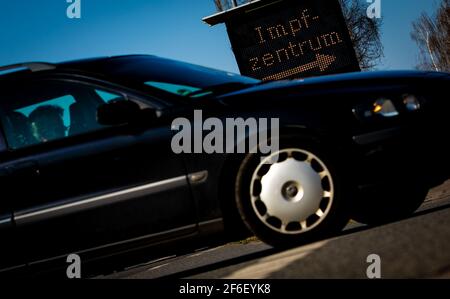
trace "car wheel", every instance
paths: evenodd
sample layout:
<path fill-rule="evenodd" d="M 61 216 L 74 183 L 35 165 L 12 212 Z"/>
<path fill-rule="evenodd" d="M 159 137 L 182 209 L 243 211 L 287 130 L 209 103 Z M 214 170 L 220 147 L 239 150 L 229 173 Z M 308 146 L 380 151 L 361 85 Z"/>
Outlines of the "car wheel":
<path fill-rule="evenodd" d="M 402 184 L 396 187 L 392 186 L 370 191 L 360 196 L 358 202 L 355 202 L 351 213 L 352 219 L 361 223 L 369 225 L 379 225 L 403 219 L 410 216 L 420 207 L 427 197 L 428 192 L 428 188 L 417 183 L 411 184 Z"/>
<path fill-rule="evenodd" d="M 262 157 L 256 154 L 247 156 L 241 165 L 237 177 L 235 190 L 238 209 L 243 220 L 258 238 L 272 246 L 288 247 L 320 239 L 342 230 L 349 220 L 345 202 L 345 192 L 344 179 L 338 176 L 339 169 L 331 156 L 320 150 L 316 142 L 308 138 L 281 139 L 280 150 L 266 157 Z"/>

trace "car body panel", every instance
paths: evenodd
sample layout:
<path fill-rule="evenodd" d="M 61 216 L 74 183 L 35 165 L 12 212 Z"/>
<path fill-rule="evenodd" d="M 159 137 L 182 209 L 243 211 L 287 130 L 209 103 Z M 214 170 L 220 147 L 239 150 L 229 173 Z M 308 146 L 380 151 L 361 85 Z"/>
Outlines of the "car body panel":
<path fill-rule="evenodd" d="M 400 175 L 421 175 L 430 187 L 448 177 L 448 146 L 445 142 L 449 126 L 448 122 L 449 100 L 445 92 L 450 81 L 450 74 L 411 71 L 354 73 L 299 80 L 263 83 L 223 72 L 213 71 L 154 57 L 140 56 L 125 56 L 70 62 L 56 65 L 54 69 L 36 72 L 22 71 L 0 77 L 0 85 L 14 94 L 14 89 L 36 80 L 59 80 L 96 86 L 122 94 L 128 99 L 148 104 L 160 114 L 158 121 L 117 127 L 18 150 L 2 149 L 3 134 L 0 134 L 0 182 L 4 199 L 0 203 L 0 231 L 3 242 L 0 268 L 8 269 L 13 266 L 28 265 L 59 258 L 64 266 L 63 256 L 79 252 L 88 260 L 146 246 L 156 246 L 182 238 L 189 239 L 227 229 L 226 220 L 239 221 L 234 201 L 234 188 L 236 171 L 245 154 L 174 154 L 170 146 L 173 135 L 172 121 L 180 116 L 194 122 L 194 110 L 202 110 L 204 119 L 214 117 L 224 121 L 228 118 L 279 118 L 281 135 L 300 134 L 313 136 L 325 147 L 332 150 L 346 162 L 356 189 L 393 182 Z M 160 78 L 171 77 L 171 71 L 186 68 L 186 73 L 200 72 L 199 78 L 189 78 L 188 82 L 201 81 L 230 83 L 238 78 L 243 85 L 228 92 L 197 98 L 184 97 L 145 86 L 125 75 L 143 59 L 160 67 L 167 63 L 167 70 L 161 71 Z M 414 94 L 424 99 L 422 110 L 415 113 L 402 112 L 398 117 L 372 120 L 359 119 L 355 113 L 360 105 L 372 105 L 378 98 L 390 98 L 400 105 L 403 94 Z M 158 68 L 154 68 L 152 80 L 158 80 Z M 175 73 L 175 82 L 183 77 L 183 73 Z M 442 173 L 431 168 L 440 163 Z M 237 140 L 236 145 L 248 139 L 247 135 Z M 0 101 L 9 101 L 3 94 Z M 14 259 L 2 258 L 13 255 Z"/>

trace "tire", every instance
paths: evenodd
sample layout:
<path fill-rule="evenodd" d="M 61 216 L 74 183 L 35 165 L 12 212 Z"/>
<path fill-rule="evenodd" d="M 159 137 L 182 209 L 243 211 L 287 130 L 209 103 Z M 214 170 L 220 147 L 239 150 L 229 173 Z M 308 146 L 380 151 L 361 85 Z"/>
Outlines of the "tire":
<path fill-rule="evenodd" d="M 393 186 L 381 187 L 380 190 L 372 190 L 360 196 L 358 202 L 355 202 L 352 209 L 351 218 L 358 222 L 369 225 L 379 225 L 400 220 L 410 216 L 420 207 L 427 197 L 428 192 L 428 188 L 417 183 L 412 183 L 408 184 L 404 183 L 399 186 Z"/>
<path fill-rule="evenodd" d="M 235 191 L 235 196 L 239 212 L 243 221 L 256 236 L 267 244 L 277 247 L 290 247 L 318 240 L 332 235 L 342 230 L 349 221 L 348 211 L 346 201 L 346 189 L 344 177 L 340 177 L 340 168 L 333 156 L 321 150 L 318 142 L 309 137 L 289 136 L 280 139 L 280 150 L 265 158 L 258 154 L 248 155 L 241 164 L 236 180 Z"/>

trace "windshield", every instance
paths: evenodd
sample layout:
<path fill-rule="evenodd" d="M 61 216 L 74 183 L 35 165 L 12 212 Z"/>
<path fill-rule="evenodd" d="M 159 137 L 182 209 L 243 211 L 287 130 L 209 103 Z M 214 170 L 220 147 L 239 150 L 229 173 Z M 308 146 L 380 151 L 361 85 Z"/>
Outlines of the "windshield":
<path fill-rule="evenodd" d="M 121 63 L 118 67 L 114 68 L 113 75 L 123 80 L 132 81 L 147 87 L 184 97 L 196 98 L 224 93 L 234 91 L 255 85 L 260 83 L 260 81 L 252 78 L 242 76 L 232 73 L 181 62 L 149 56 L 145 56 L 136 58 Z"/>

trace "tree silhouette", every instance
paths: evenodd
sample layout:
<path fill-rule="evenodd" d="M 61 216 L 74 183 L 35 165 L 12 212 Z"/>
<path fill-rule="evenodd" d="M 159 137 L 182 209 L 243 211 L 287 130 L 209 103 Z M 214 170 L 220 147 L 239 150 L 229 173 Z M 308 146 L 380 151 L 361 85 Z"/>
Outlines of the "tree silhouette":
<path fill-rule="evenodd" d="M 382 23 L 381 19 L 371 19 L 367 17 L 367 2 L 359 0 L 339 0 L 342 8 L 345 20 L 346 21 L 359 63 L 362 70 L 366 70 L 373 69 L 379 62 L 383 55 L 384 49 L 381 40 L 381 27 Z"/>
<path fill-rule="evenodd" d="M 442 0 L 436 12 L 432 17 L 424 13 L 413 23 L 413 28 L 411 34 L 412 39 L 416 42 L 420 50 L 419 59 L 419 64 L 417 68 L 425 70 L 450 71 L 450 0 Z"/>
<path fill-rule="evenodd" d="M 243 4 L 251 2 L 253 0 L 214 0 L 215 3 L 218 10 L 219 11 L 224 11 L 233 8 L 234 6 L 238 6 Z"/>
<path fill-rule="evenodd" d="M 364 0 L 339 0 L 342 8 L 345 20 L 349 29 L 350 34 L 361 69 L 365 70 L 372 69 L 375 67 L 383 56 L 384 49 L 381 40 L 381 19 L 371 19 L 367 17 L 367 2 Z M 218 11 L 225 11 L 235 6 L 235 4 L 240 5 L 253 1 L 251 0 L 214 0 Z"/>

